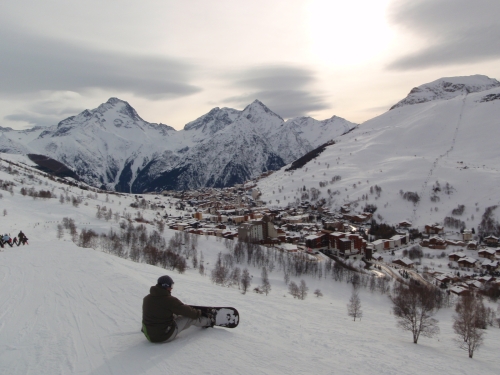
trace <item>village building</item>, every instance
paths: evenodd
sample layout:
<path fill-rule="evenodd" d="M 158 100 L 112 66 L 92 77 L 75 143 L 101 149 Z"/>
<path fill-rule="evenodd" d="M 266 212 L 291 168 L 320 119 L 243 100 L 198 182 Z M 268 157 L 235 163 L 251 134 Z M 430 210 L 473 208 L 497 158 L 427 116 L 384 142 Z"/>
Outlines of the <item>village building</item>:
<path fill-rule="evenodd" d="M 298 252 L 298 248 L 296 244 L 288 243 L 282 243 L 276 246 L 276 248 L 280 250 L 285 252 L 292 253 Z"/>
<path fill-rule="evenodd" d="M 286 223 L 293 224 L 300 223 L 309 222 L 309 215 L 299 215 L 295 216 L 291 216 L 283 217 L 282 220 L 283 221 Z"/>
<path fill-rule="evenodd" d="M 469 268 L 475 268 L 477 263 L 478 263 L 476 259 L 469 257 L 463 257 L 458 260 L 458 264 L 460 267 Z"/>
<path fill-rule="evenodd" d="M 408 221 L 403 221 L 399 222 L 398 226 L 401 228 L 410 228 L 412 225 L 412 223 Z"/>
<path fill-rule="evenodd" d="M 373 246 L 373 251 L 375 252 L 379 251 L 383 251 L 384 249 L 384 244 L 385 240 L 381 239 L 371 242 L 372 248 Z"/>
<path fill-rule="evenodd" d="M 344 257 L 350 255 L 352 252 L 352 244 L 350 239 L 346 238 L 340 238 L 338 241 L 337 245 L 338 247 L 337 254 Z"/>
<path fill-rule="evenodd" d="M 448 255 L 449 260 L 451 261 L 458 262 L 459 259 L 466 257 L 466 255 L 462 253 L 452 253 Z"/>
<path fill-rule="evenodd" d="M 478 251 L 478 256 L 481 258 L 486 258 L 492 260 L 494 260 L 496 257 L 496 251 L 495 249 L 487 248 L 488 249 L 483 249 Z"/>
<path fill-rule="evenodd" d="M 324 229 L 336 231 L 342 231 L 344 228 L 344 224 L 340 221 L 326 221 L 328 222 L 324 222 L 323 225 Z"/>
<path fill-rule="evenodd" d="M 413 268 L 414 264 L 414 262 L 408 258 L 407 257 L 403 257 L 405 258 L 397 259 L 393 260 L 392 263 L 408 268 Z"/>
<path fill-rule="evenodd" d="M 397 234 L 393 236 L 390 239 L 394 241 L 394 245 L 395 247 L 399 247 L 404 245 L 407 244 L 408 240 L 408 236 L 406 235 Z"/>
<path fill-rule="evenodd" d="M 384 250 L 390 250 L 395 248 L 395 241 L 392 239 L 386 239 L 384 242 Z"/>
<path fill-rule="evenodd" d="M 483 284 L 479 281 L 474 279 L 470 280 L 469 280 L 465 283 L 468 285 L 469 289 L 481 289 L 483 288 Z"/>
<path fill-rule="evenodd" d="M 483 241 L 487 246 L 496 247 L 499 245 L 499 238 L 495 236 L 491 235 L 490 235 L 486 237 L 485 237 Z"/>
<path fill-rule="evenodd" d="M 436 224 L 428 224 L 430 225 L 425 225 L 425 233 L 430 234 L 439 234 L 444 232 L 444 227 L 440 225 Z"/>
<path fill-rule="evenodd" d="M 258 242 L 264 239 L 263 230 L 262 226 L 252 222 L 247 222 L 241 224 L 238 228 L 238 237 L 241 241 Z"/>
<path fill-rule="evenodd" d="M 469 241 L 467 245 L 467 249 L 472 250 L 477 250 L 478 246 L 478 245 L 477 241 Z"/>
<path fill-rule="evenodd" d="M 472 238 L 473 235 L 472 230 L 464 229 L 462 235 L 462 240 L 466 242 L 469 241 L 470 241 L 474 238 Z"/>
<path fill-rule="evenodd" d="M 461 240 L 454 240 L 446 239 L 445 241 L 448 246 L 457 246 L 464 247 L 468 244 L 467 243 Z"/>
<path fill-rule="evenodd" d="M 467 295 L 470 293 L 468 288 L 456 285 L 453 286 L 449 288 L 449 290 L 452 293 L 460 296 Z"/>
<path fill-rule="evenodd" d="M 486 284 L 492 282 L 493 282 L 497 279 L 491 276 L 482 276 L 477 279 L 477 280 L 481 282 L 482 284 Z"/>
<path fill-rule="evenodd" d="M 237 225 L 241 223 L 245 222 L 245 216 L 232 216 L 230 221 L 235 224 Z"/>
<path fill-rule="evenodd" d="M 440 237 L 438 236 L 433 236 L 428 239 L 425 239 L 419 244 L 423 247 L 427 247 L 433 249 L 446 249 L 447 245 L 448 245 L 446 241 Z"/>
<path fill-rule="evenodd" d="M 273 243 L 278 242 L 278 232 L 275 228 L 269 217 L 270 216 L 264 216 L 262 220 L 251 221 L 251 222 L 241 224 L 238 228 L 238 238 L 242 241 L 259 242 L 264 241 L 264 243 Z"/>
<path fill-rule="evenodd" d="M 487 270 L 485 271 L 493 272 L 499 269 L 500 263 L 498 260 L 494 260 L 486 259 L 482 262 L 481 267 L 481 268 Z"/>
<path fill-rule="evenodd" d="M 453 276 L 446 274 L 439 274 L 434 277 L 436 281 L 436 285 L 440 286 L 438 285 L 444 284 L 446 285 L 453 281 Z"/>

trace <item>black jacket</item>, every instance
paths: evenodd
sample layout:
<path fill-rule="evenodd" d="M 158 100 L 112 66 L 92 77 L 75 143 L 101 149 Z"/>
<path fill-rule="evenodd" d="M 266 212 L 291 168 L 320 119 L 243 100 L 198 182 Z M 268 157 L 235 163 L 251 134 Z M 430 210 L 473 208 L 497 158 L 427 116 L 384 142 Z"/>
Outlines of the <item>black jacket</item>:
<path fill-rule="evenodd" d="M 201 311 L 184 304 L 178 299 L 172 296 L 171 292 L 158 286 L 152 286 L 150 289 L 150 294 L 143 299 L 143 316 L 142 320 L 143 326 L 143 330 L 147 338 L 152 342 L 163 342 L 170 338 L 173 332 L 175 314 L 185 316 L 192 319 L 198 319 L 201 315 Z"/>

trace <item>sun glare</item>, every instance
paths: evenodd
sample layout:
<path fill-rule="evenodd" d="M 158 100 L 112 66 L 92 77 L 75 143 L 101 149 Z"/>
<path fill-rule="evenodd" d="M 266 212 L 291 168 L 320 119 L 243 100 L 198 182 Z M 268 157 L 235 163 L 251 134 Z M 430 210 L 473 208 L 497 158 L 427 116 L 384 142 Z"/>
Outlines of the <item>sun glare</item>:
<path fill-rule="evenodd" d="M 325 64 L 343 65 L 362 64 L 376 57 L 384 51 L 392 39 L 392 33 L 386 21 L 385 14 L 389 0 L 354 0 L 348 1 L 326 0 L 312 0 L 308 5 L 310 45 L 313 58 Z"/>

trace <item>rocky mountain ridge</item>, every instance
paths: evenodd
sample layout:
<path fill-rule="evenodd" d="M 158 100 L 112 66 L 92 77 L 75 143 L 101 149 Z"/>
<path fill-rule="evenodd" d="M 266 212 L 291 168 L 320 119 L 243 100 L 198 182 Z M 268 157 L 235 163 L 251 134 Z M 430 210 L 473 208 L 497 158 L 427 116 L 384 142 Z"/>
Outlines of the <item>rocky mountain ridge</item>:
<path fill-rule="evenodd" d="M 278 169 L 315 148 L 326 139 L 333 139 L 358 125 L 335 116 L 325 121 L 292 119 L 286 122 L 257 99 L 241 111 L 229 108 L 214 108 L 206 114 L 189 123 L 180 131 L 163 124 L 150 123 L 142 119 L 130 104 L 117 98 L 111 98 L 93 110 L 87 110 L 63 120 L 55 126 L 26 131 L 3 131 L 0 140 L 0 152 L 45 155 L 68 166 L 84 181 L 91 185 L 110 190 L 138 193 L 171 189 L 190 189 L 208 186 L 221 187 L 230 186 L 257 176 L 266 171 Z"/>

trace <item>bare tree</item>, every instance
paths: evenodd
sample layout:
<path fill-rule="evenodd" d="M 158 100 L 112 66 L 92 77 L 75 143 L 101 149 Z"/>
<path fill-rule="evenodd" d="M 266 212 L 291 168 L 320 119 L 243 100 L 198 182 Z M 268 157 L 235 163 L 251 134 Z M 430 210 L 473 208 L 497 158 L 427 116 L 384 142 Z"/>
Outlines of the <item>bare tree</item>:
<path fill-rule="evenodd" d="M 239 267 L 235 267 L 232 271 L 230 277 L 230 284 L 233 285 L 237 285 L 239 289 L 240 288 L 241 280 L 241 270 Z"/>
<path fill-rule="evenodd" d="M 307 286 L 305 281 L 303 280 L 301 280 L 299 288 L 299 299 L 304 300 L 307 296 L 307 292 L 309 289 Z"/>
<path fill-rule="evenodd" d="M 198 268 L 198 263 L 197 252 L 194 252 L 194 254 L 192 260 L 192 264 L 194 269 Z"/>
<path fill-rule="evenodd" d="M 57 227 L 57 238 L 60 239 L 62 238 L 64 233 L 63 228 L 64 227 L 60 224 L 58 224 Z"/>
<path fill-rule="evenodd" d="M 484 305 L 481 299 L 473 294 L 463 297 L 457 302 L 455 310 L 457 314 L 452 318 L 454 319 L 453 328 L 457 335 L 456 342 L 461 349 L 468 351 L 469 358 L 472 358 L 475 350 L 476 350 L 482 345 L 484 332 L 482 331 L 483 322 L 481 322 L 481 311 L 484 310 Z"/>
<path fill-rule="evenodd" d="M 129 255 L 130 259 L 135 262 L 139 262 L 141 255 L 140 248 L 135 244 L 134 243 L 131 247 Z"/>
<path fill-rule="evenodd" d="M 243 271 L 241 278 L 241 282 L 242 292 L 243 294 L 247 294 L 246 293 L 251 284 L 251 277 L 247 268 L 246 267 Z"/>
<path fill-rule="evenodd" d="M 413 338 L 413 343 L 417 343 L 420 335 L 427 337 L 432 337 L 439 332 L 438 321 L 432 317 L 439 310 L 433 293 L 426 287 L 411 283 L 409 286 L 402 284 L 395 287 L 391 298 L 393 305 L 393 310 L 394 314 L 398 320 L 398 326 L 402 329 L 412 332 Z"/>
<path fill-rule="evenodd" d="M 370 292 L 374 292 L 376 288 L 376 280 L 375 275 L 371 275 L 369 284 L 369 288 Z"/>
<path fill-rule="evenodd" d="M 268 277 L 268 273 L 266 267 L 264 267 L 263 266 L 261 275 L 262 281 L 262 285 L 260 289 L 262 290 L 262 292 L 266 294 L 266 297 L 271 290 L 271 287 L 270 282 Z"/>
<path fill-rule="evenodd" d="M 285 284 L 288 284 L 290 281 L 290 274 L 285 268 L 284 273 L 284 278 Z"/>
<path fill-rule="evenodd" d="M 203 252 L 200 252 L 200 258 L 199 267 L 199 271 L 200 275 L 202 275 L 203 276 L 205 271 L 204 268 L 204 259 Z"/>
<path fill-rule="evenodd" d="M 216 262 L 215 267 L 212 271 L 211 275 L 211 279 L 213 283 L 220 285 L 224 285 L 226 282 L 229 276 L 229 271 L 228 267 L 225 266 L 222 261 L 222 253 L 218 253 L 218 258 Z"/>
<path fill-rule="evenodd" d="M 289 291 L 289 292 L 294 298 L 298 298 L 300 294 L 298 285 L 293 281 L 292 281 L 288 283 Z"/>
<path fill-rule="evenodd" d="M 361 302 L 356 288 L 353 288 L 352 294 L 349 301 L 349 304 L 347 304 L 348 315 L 352 317 L 355 322 L 356 318 L 361 318 L 362 316 Z"/>

